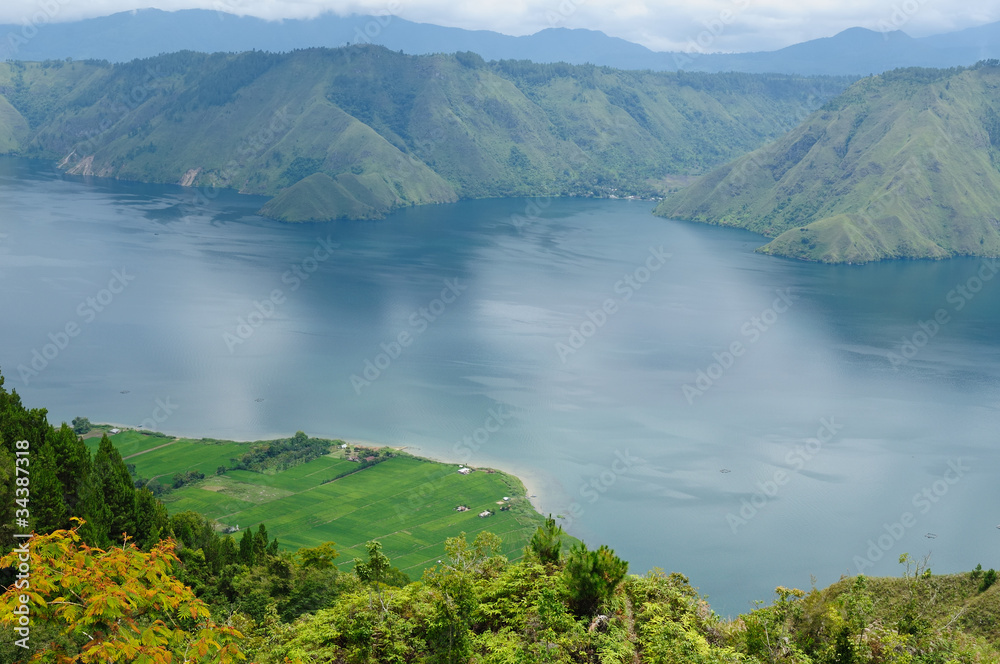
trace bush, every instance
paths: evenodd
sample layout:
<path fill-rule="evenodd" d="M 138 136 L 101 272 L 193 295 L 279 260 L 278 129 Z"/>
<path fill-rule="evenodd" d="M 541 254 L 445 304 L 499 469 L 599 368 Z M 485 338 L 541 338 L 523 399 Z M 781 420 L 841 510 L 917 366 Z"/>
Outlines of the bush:
<path fill-rule="evenodd" d="M 979 592 L 984 592 L 990 588 L 997 580 L 997 572 L 991 568 L 983 574 L 983 577 L 979 587 Z"/>

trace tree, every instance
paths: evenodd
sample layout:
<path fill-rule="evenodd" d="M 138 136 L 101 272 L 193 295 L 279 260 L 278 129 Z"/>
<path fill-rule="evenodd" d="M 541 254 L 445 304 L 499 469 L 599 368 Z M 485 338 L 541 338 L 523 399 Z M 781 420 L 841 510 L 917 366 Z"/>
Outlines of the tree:
<path fill-rule="evenodd" d="M 58 462 L 56 466 L 57 476 L 63 488 L 63 497 L 70 515 L 83 517 L 85 508 L 83 501 L 88 480 L 92 471 L 91 455 L 83 440 L 65 423 L 58 429 L 50 427 L 45 443 L 52 447 L 54 457 Z"/>
<path fill-rule="evenodd" d="M 385 610 L 385 604 L 382 597 L 382 590 L 380 584 L 390 566 L 390 561 L 381 551 L 381 543 L 376 540 L 366 542 L 366 547 L 369 559 L 365 561 L 359 558 L 355 558 L 355 573 L 362 582 L 374 588 L 379 598 L 383 613 Z"/>
<path fill-rule="evenodd" d="M 538 558 L 542 564 L 555 564 L 559 562 L 563 531 L 562 527 L 557 525 L 555 520 L 550 513 L 544 525 L 538 528 L 529 542 L 529 548 Z"/>
<path fill-rule="evenodd" d="M 88 418 L 84 417 L 77 417 L 72 420 L 72 425 L 74 433 L 81 435 L 87 433 L 91 430 L 92 426 Z"/>
<path fill-rule="evenodd" d="M 252 528 L 248 528 L 243 534 L 240 540 L 239 549 L 239 562 L 251 567 L 255 564 L 254 553 L 254 536 Z"/>
<path fill-rule="evenodd" d="M 8 392 L 3 388 L 4 378 L 0 373 L 0 433 L 4 444 L 9 451 L 13 452 L 16 441 L 27 440 L 31 449 L 37 449 L 44 443 L 49 427 L 46 418 L 48 412 L 44 409 L 26 409 L 22 404 L 19 396 L 15 390 Z"/>
<path fill-rule="evenodd" d="M 99 527 L 103 532 L 107 541 L 116 541 L 126 532 L 132 534 L 136 532 L 135 517 L 136 503 L 135 490 L 127 468 L 120 454 L 106 435 L 101 439 L 93 464 L 94 497 L 98 510 L 103 502 L 108 511 L 101 510 Z"/>
<path fill-rule="evenodd" d="M 978 590 L 982 593 L 989 589 L 997 580 L 997 572 L 992 567 L 984 573 Z"/>
<path fill-rule="evenodd" d="M 13 612 L 21 604 L 19 595 L 28 594 L 35 621 L 63 626 L 64 638 L 40 646 L 29 659 L 33 662 L 52 662 L 160 664 L 172 661 L 230 663 L 244 658 L 235 642 L 241 635 L 234 629 L 214 624 L 208 606 L 169 573 L 177 559 L 172 551 L 174 544 L 169 539 L 159 543 L 147 554 L 128 543 L 105 550 L 85 545 L 75 528 L 32 538 L 29 545 L 30 588 L 10 587 L 0 598 L 0 623 L 9 631 L 17 625 L 17 617 Z M 0 559 L 0 566 L 17 565 L 19 553 L 16 549 Z"/>
<path fill-rule="evenodd" d="M 43 446 L 36 456 L 31 472 L 31 512 L 34 532 L 39 533 L 48 533 L 67 526 L 68 512 L 63 496 L 63 487 L 57 478 L 55 460 L 50 446 Z"/>
<path fill-rule="evenodd" d="M 434 611 L 428 631 L 428 640 L 436 652 L 436 661 L 452 664 L 468 661 L 472 646 L 471 617 L 478 604 L 475 587 L 476 580 L 495 576 L 506 563 L 506 559 L 498 555 L 502 542 L 497 535 L 484 531 L 479 533 L 470 546 L 463 531 L 459 536 L 446 539 L 445 547 L 449 562 L 439 561 L 439 565 L 425 571 L 424 581 L 435 590 Z"/>
<path fill-rule="evenodd" d="M 169 521 L 169 517 L 165 507 L 148 489 L 142 488 L 135 493 L 136 515 L 136 526 L 135 539 L 143 549 L 148 549 L 165 536 Z"/>
<path fill-rule="evenodd" d="M 315 547 L 309 548 L 303 547 L 298 550 L 296 554 L 299 560 L 300 566 L 304 568 L 313 568 L 321 570 L 333 567 L 333 561 L 340 555 L 334 548 L 335 542 L 329 541 Z"/>
<path fill-rule="evenodd" d="M 19 507 L 15 502 L 15 493 L 16 489 L 15 478 L 15 455 L 0 445 L 0 550 L 6 551 L 13 546 L 15 542 L 13 535 L 15 531 L 15 510 Z"/>
<path fill-rule="evenodd" d="M 589 551 L 583 542 L 570 549 L 564 570 L 565 578 L 570 597 L 571 608 L 578 617 L 590 617 L 595 615 L 601 604 L 610 599 L 618 585 L 624 578 L 627 573 L 628 563 L 614 555 L 614 551 L 603 545 L 595 551 Z"/>
<path fill-rule="evenodd" d="M 253 540 L 253 558 L 256 564 L 261 564 L 265 561 L 265 557 L 267 552 L 269 540 L 264 524 L 261 523 Z"/>

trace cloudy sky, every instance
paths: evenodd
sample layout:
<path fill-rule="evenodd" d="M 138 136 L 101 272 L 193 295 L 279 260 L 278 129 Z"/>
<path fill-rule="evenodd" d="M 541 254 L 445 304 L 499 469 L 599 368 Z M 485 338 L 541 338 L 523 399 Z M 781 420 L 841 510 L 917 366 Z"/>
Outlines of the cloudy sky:
<path fill-rule="evenodd" d="M 830 36 L 855 25 L 876 30 L 900 29 L 916 37 L 1000 21 L 1000 0 L 795 0 L 177 0 L 0 0 L 0 23 L 18 23 L 47 10 L 59 22 L 146 7 L 163 9 L 204 8 L 271 19 L 314 17 L 321 12 L 381 14 L 390 13 L 415 21 L 473 29 L 489 29 L 513 35 L 529 34 L 548 27 L 590 28 L 645 45 L 655 50 L 683 50 L 707 30 L 712 32 L 711 51 L 770 50 L 810 39 Z"/>

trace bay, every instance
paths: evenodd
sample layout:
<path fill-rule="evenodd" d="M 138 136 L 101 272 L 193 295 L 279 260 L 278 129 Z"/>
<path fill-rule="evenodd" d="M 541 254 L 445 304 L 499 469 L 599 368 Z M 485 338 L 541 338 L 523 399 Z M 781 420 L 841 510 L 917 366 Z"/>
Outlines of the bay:
<path fill-rule="evenodd" d="M 935 573 L 995 566 L 1000 534 L 1000 342 L 1000 285 L 992 262 L 974 258 L 832 267 L 756 255 L 761 237 L 741 231 L 655 218 L 649 202 L 581 199 L 485 200 L 401 210 L 387 219 L 287 226 L 255 215 L 265 199 L 218 190 L 199 200 L 194 189 L 66 177 L 47 163 L 5 157 L 0 164 L 0 369 L 28 406 L 45 406 L 56 423 L 78 416 L 136 426 L 144 423 L 169 433 L 246 440 L 306 433 L 399 445 L 432 458 L 501 468 L 522 476 L 542 513 L 561 514 L 568 531 L 595 546 L 606 542 L 639 573 L 656 566 L 688 575 L 721 614 L 736 614 L 782 585 L 808 588 L 811 574 L 821 586 L 855 573 L 900 575 L 899 554 L 929 555 Z"/>

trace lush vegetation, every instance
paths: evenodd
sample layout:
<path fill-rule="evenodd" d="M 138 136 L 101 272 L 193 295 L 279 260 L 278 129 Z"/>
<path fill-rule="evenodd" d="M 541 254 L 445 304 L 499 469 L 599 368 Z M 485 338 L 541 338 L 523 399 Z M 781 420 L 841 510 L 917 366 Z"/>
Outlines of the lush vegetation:
<path fill-rule="evenodd" d="M 444 554 L 444 539 L 463 531 L 473 535 L 487 528 L 503 537 L 502 553 L 516 559 L 542 519 L 528 502 L 523 485 L 516 477 L 486 469 L 462 476 L 455 465 L 435 463 L 396 450 L 350 445 L 338 440 L 312 438 L 299 431 L 291 438 L 251 443 L 165 437 L 148 432 L 128 430 L 107 437 L 121 453 L 134 485 L 157 496 L 171 515 L 193 510 L 216 521 L 219 528 L 244 529 L 264 523 L 288 551 L 336 540 L 344 556 L 339 565 L 350 568 L 352 558 L 364 553 L 367 541 L 378 535 L 387 555 L 406 573 L 418 576 Z M 100 438 L 86 438 L 85 444 L 95 452 Z M 494 510 L 492 517 L 480 519 L 479 512 Z"/>
<path fill-rule="evenodd" d="M 967 574 L 933 575 L 925 563 L 901 556 L 902 578 L 845 578 L 827 589 L 804 591 L 779 587 L 772 603 L 730 621 L 719 618 L 680 573 L 629 574 L 628 564 L 606 546 L 591 549 L 566 537 L 552 517 L 538 523 L 523 549 L 511 552 L 500 536 L 481 528 L 471 542 L 464 532 L 444 539 L 441 556 L 418 576 L 406 574 L 387 550 L 384 524 L 365 516 L 368 538 L 348 565 L 337 565 L 343 554 L 332 540 L 291 550 L 263 525 L 223 534 L 215 520 L 190 510 L 170 514 L 148 490 L 135 488 L 122 457 L 107 435 L 101 435 L 94 455 L 69 426 L 50 427 L 43 409 L 26 409 L 15 392 L 6 392 L 0 376 L 0 556 L 0 624 L 9 634 L 17 626 L 20 607 L 28 605 L 32 616 L 28 651 L 5 638 L 0 644 L 0 662 L 231 662 L 243 660 L 262 663 L 513 662 L 716 664 L 993 664 L 1000 658 L 1000 587 L 995 570 L 979 567 Z M 268 472 L 227 471 L 215 479 L 237 473 L 300 483 L 309 473 L 321 478 L 335 463 L 358 464 L 325 456 L 291 464 L 267 462 L 315 446 L 305 435 L 244 448 L 245 457 Z M 17 457 L 26 445 L 29 449 L 31 525 L 36 534 L 29 545 L 30 588 L 19 586 L 15 566 L 23 561 L 14 532 Z M 439 466 L 393 453 L 329 486 L 403 463 Z M 348 448 L 342 454 L 376 461 L 375 449 Z M 141 446 L 134 431 L 118 434 L 131 451 Z M 463 482 L 490 474 L 478 471 L 465 478 L 449 471 Z M 394 486 L 392 477 L 380 477 L 381 486 Z M 171 439 L 152 435 L 146 445 Z"/>
<path fill-rule="evenodd" d="M 715 170 L 663 201 L 657 209 L 659 215 L 743 227 L 775 238 L 761 250 L 773 254 L 818 261 L 859 263 L 890 258 L 940 258 L 958 255 L 1000 256 L 1000 217 L 996 210 L 1000 194 L 1000 105 L 994 91 L 1000 81 L 1000 69 L 995 62 L 985 62 L 973 68 L 943 70 L 905 69 L 863 79 L 811 116 L 804 124 L 775 142 Z"/>
<path fill-rule="evenodd" d="M 560 195 L 656 197 L 669 188 L 667 176 L 702 172 L 759 146 L 793 128 L 812 110 L 848 86 L 849 79 L 770 75 L 628 72 L 602 67 L 506 61 L 487 63 L 474 54 L 409 56 L 370 45 L 339 49 L 308 49 L 280 55 L 262 53 L 222 54 L 175 53 L 117 65 L 95 62 L 0 64 L 0 153 L 51 158 L 70 172 L 153 182 L 183 183 L 199 189 L 193 200 L 211 199 L 214 186 L 275 197 L 263 213 L 288 221 L 377 217 L 396 207 L 477 197 Z"/>

